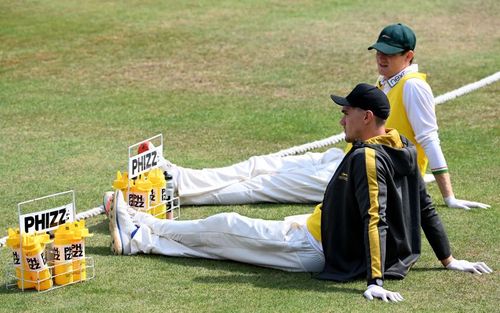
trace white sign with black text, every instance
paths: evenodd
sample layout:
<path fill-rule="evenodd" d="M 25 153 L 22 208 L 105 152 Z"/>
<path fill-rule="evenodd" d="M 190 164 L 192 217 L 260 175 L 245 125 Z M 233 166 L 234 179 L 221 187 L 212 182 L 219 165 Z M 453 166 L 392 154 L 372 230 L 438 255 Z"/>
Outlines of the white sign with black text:
<path fill-rule="evenodd" d="M 136 155 L 129 158 L 128 171 L 130 178 L 135 178 L 141 174 L 151 170 L 159 166 L 161 158 L 163 157 L 163 149 L 162 145 L 160 145 L 142 153 Z"/>
<path fill-rule="evenodd" d="M 69 221 L 74 221 L 74 213 L 73 202 L 65 205 L 58 207 L 46 210 L 30 213 L 20 215 L 20 228 L 23 233 L 31 233 L 43 231 L 50 231 L 65 223 Z"/>

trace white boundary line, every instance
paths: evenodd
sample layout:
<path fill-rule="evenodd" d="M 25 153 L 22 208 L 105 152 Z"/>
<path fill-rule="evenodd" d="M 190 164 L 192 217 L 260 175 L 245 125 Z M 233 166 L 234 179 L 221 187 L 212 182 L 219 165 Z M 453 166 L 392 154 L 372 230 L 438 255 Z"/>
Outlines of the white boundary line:
<path fill-rule="evenodd" d="M 439 96 L 435 97 L 435 104 L 438 105 L 486 86 L 500 80 L 500 71 L 499 71 L 476 82 L 468 84 L 459 88 Z M 275 155 L 284 156 L 298 154 L 337 143 L 345 139 L 345 135 L 343 132 L 324 139 L 297 146 L 270 154 L 271 155 Z M 76 220 L 85 219 L 104 213 L 104 209 L 102 205 L 101 206 L 76 214 Z M 7 236 L 0 239 L 0 248 L 5 246 Z"/>

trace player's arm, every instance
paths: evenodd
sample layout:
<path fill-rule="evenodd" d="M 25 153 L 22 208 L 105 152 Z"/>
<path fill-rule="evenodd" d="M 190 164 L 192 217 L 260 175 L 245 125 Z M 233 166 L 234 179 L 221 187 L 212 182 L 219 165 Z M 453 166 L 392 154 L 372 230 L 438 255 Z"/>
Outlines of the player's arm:
<path fill-rule="evenodd" d="M 442 222 L 433 204 L 430 196 L 427 192 L 423 179 L 419 176 L 420 211 L 421 219 L 421 226 L 424 232 L 425 236 L 438 259 L 442 261 L 448 259 L 451 255 L 451 249 L 447 235 Z"/>
<path fill-rule="evenodd" d="M 489 205 L 478 202 L 463 200 L 455 198 L 447 165 L 439 140 L 437 120 L 435 113 L 434 97 L 431 88 L 426 82 L 419 79 L 409 79 L 405 84 L 403 94 L 403 100 L 409 121 L 415 134 L 415 139 L 423 148 L 429 161 L 429 165 L 438 185 L 440 191 L 447 206 L 449 207 L 467 209 L 478 207 L 479 208 L 487 208 Z"/>
<path fill-rule="evenodd" d="M 447 235 L 443 225 L 432 203 L 431 199 L 426 190 L 423 180 L 419 176 L 420 182 L 419 186 L 421 210 L 421 223 L 424 233 L 436 256 L 447 269 L 474 273 L 477 274 L 490 273 L 493 271 L 483 262 L 470 262 L 466 260 L 458 260 L 453 257 Z"/>

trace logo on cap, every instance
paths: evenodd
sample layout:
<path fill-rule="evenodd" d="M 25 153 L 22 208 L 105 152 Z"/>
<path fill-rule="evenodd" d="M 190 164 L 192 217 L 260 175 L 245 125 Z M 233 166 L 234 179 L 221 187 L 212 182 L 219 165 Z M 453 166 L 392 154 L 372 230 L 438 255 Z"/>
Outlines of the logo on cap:
<path fill-rule="evenodd" d="M 403 52 L 409 50 L 414 50 L 416 45 L 416 37 L 412 29 L 401 23 L 386 26 L 381 32 L 376 43 L 370 46 L 367 50 L 375 49 L 387 55 L 392 55 Z"/>

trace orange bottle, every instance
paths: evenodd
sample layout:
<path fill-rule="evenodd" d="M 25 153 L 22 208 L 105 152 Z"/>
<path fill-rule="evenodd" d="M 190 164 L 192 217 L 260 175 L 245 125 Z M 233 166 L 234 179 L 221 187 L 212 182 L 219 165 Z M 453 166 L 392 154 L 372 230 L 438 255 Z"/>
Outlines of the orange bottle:
<path fill-rule="evenodd" d="M 85 220 L 80 220 L 72 223 L 74 234 L 72 242 L 72 246 L 73 274 L 73 280 L 74 282 L 86 280 L 87 276 L 86 268 L 85 249 L 85 238 L 93 235 L 89 233 L 89 229 L 85 227 Z"/>
<path fill-rule="evenodd" d="M 150 181 L 146 179 L 143 175 L 139 175 L 139 176 L 135 181 L 133 180 L 130 181 L 130 188 L 128 196 L 128 205 L 133 208 L 139 211 L 149 212 L 148 211 L 150 208 L 150 196 L 152 185 Z"/>
<path fill-rule="evenodd" d="M 156 168 L 149 172 L 148 179 L 152 183 L 152 188 L 150 196 L 151 203 L 150 204 L 150 213 L 154 216 L 158 218 L 165 219 L 167 210 L 165 200 L 166 202 L 166 181 L 163 173 L 160 168 Z"/>
<path fill-rule="evenodd" d="M 54 259 L 54 280 L 56 285 L 64 285 L 72 283 L 73 281 L 72 244 L 74 234 L 70 221 L 64 224 L 59 226 L 54 233 L 53 253 Z"/>
<path fill-rule="evenodd" d="M 31 281 L 31 277 L 29 272 L 23 269 L 22 264 L 23 258 L 21 254 L 21 238 L 19 228 L 15 229 L 9 228 L 8 231 L 8 237 L 6 241 L 6 245 L 11 248 L 13 257 L 13 263 L 15 270 L 17 282 L 18 289 L 28 289 L 35 288 L 35 283 Z"/>
<path fill-rule="evenodd" d="M 25 261 L 24 268 L 26 272 L 28 272 L 31 279 L 34 283 L 36 291 L 51 289 L 52 285 L 52 277 L 48 267 L 45 252 L 45 245 L 51 242 L 48 234 L 27 234 L 22 236 L 22 250 Z"/>
<path fill-rule="evenodd" d="M 124 197 L 124 200 L 127 201 L 127 197 L 128 185 L 129 181 L 127 172 L 124 172 L 123 174 L 119 171 L 117 171 L 116 178 L 113 182 L 112 187 L 117 190 L 121 190 Z"/>

